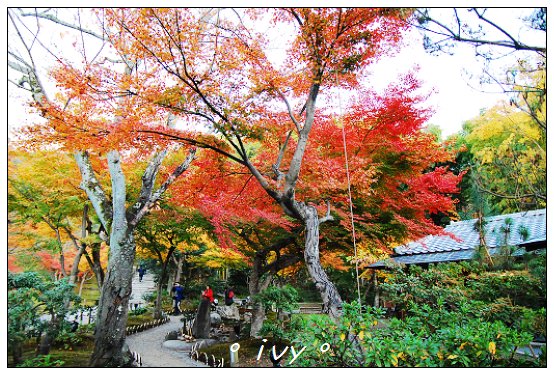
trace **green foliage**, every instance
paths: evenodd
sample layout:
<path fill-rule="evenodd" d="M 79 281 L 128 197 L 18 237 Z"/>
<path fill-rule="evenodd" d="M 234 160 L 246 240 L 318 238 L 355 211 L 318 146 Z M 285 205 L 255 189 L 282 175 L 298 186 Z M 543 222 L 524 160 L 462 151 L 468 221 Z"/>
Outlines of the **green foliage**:
<path fill-rule="evenodd" d="M 525 332 L 519 332 L 505 326 L 501 321 L 487 322 L 471 317 L 464 308 L 452 312 L 442 305 L 438 308 L 410 303 L 409 316 L 404 320 L 393 318 L 387 326 L 383 327 L 379 320 L 384 314 L 384 310 L 372 308 L 363 309 L 356 303 L 343 305 L 344 316 L 335 324 L 313 322 L 305 326 L 295 341 L 295 345 L 304 345 L 308 348 L 295 364 L 299 366 L 338 367 L 482 367 L 498 366 L 540 365 L 536 362 L 530 362 L 515 355 L 515 348 L 526 345 L 531 341 L 532 336 Z M 321 348 L 325 343 L 329 343 L 329 350 L 323 354 Z"/>
<path fill-rule="evenodd" d="M 39 318 L 35 301 L 38 296 L 38 290 L 32 288 L 32 284 L 27 286 L 26 283 L 31 282 L 37 274 L 30 274 L 25 277 L 20 276 L 10 277 L 13 274 L 8 274 L 8 284 L 10 289 L 8 292 L 8 330 L 7 334 L 8 340 L 8 348 L 12 351 L 19 349 L 21 345 L 25 340 L 38 332 Z M 17 281 L 13 279 L 22 279 L 21 288 L 13 289 Z"/>
<path fill-rule="evenodd" d="M 286 285 L 282 287 L 271 286 L 255 296 L 253 302 L 262 304 L 266 311 L 273 309 L 279 311 L 291 311 L 298 308 L 299 296 L 298 291 L 293 287 L 289 285 Z"/>
<path fill-rule="evenodd" d="M 8 207 L 10 218 L 10 236 L 19 250 L 48 250 L 49 253 L 56 254 L 62 253 L 63 244 L 68 238 L 65 232 L 75 232 L 79 227 L 86 195 L 78 187 L 80 179 L 79 170 L 71 154 L 59 150 L 39 151 L 30 153 L 20 150 L 11 150 L 9 156 Z M 28 251 L 13 255 L 19 265 L 23 265 L 25 270 L 32 269 L 50 269 L 49 264 L 30 264 Z"/>
<path fill-rule="evenodd" d="M 302 302 L 317 302 L 321 301 L 321 295 L 317 290 L 314 282 L 310 276 L 306 268 L 302 267 L 296 272 L 290 275 L 286 278 L 281 279 L 283 283 L 288 283 L 294 286 L 297 290 L 301 291 L 301 298 Z M 342 278 L 337 275 L 347 273 L 345 272 L 338 271 L 331 268 L 325 269 L 329 276 L 334 282 L 342 296 L 345 291 L 343 287 L 346 284 L 340 281 L 348 278 L 352 282 L 351 278 L 347 277 Z M 351 289 L 347 291 L 350 293 Z M 350 289 L 352 284 L 350 283 Z M 333 228 L 334 230 L 338 228 Z"/>
<path fill-rule="evenodd" d="M 533 117 L 517 108 L 505 105 L 499 105 L 486 111 L 476 118 L 464 124 L 464 134 L 460 135 L 460 153 L 465 155 L 466 164 L 471 167 L 471 172 L 464 177 L 466 183 L 461 185 L 468 191 L 475 190 L 480 192 L 466 193 L 473 196 L 473 202 L 467 202 L 474 207 L 465 207 L 472 212 L 479 211 L 483 205 L 491 207 L 495 213 L 504 213 L 543 208 L 546 204 L 546 135 L 544 130 L 538 123 L 544 116 L 540 109 L 528 109 L 537 113 L 537 117 Z M 478 204 L 474 198 L 477 194 L 483 194 Z M 527 98 L 527 106 L 532 102 Z"/>
<path fill-rule="evenodd" d="M 290 334 L 292 332 L 291 328 L 277 322 L 275 317 L 268 317 L 268 319 L 264 321 L 262 327 L 259 332 L 260 336 L 266 338 L 272 338 L 277 339 L 275 338 L 286 339 L 284 340 L 295 336 Z"/>
<path fill-rule="evenodd" d="M 16 273 L 9 272 L 8 277 L 8 347 L 12 353 L 17 353 L 23 342 L 28 338 L 35 336 L 40 332 L 47 332 L 55 339 L 64 329 L 64 318 L 80 301 L 79 297 L 74 293 L 74 285 L 68 283 L 66 279 L 52 281 L 44 279 L 34 272 Z M 41 322 L 38 318 L 42 315 L 50 315 L 53 319 L 49 322 Z"/>
<path fill-rule="evenodd" d="M 387 280 L 380 285 L 384 298 L 393 302 L 400 308 L 406 308 L 409 302 L 439 306 L 439 300 L 450 306 L 456 306 L 466 300 L 473 300 L 491 303 L 498 299 L 506 298 L 511 304 L 534 308 L 539 308 L 545 306 L 546 300 L 546 291 L 543 287 L 541 273 L 545 278 L 545 267 L 541 266 L 541 259 L 537 258 L 527 267 L 538 270 L 534 273 L 530 270 L 488 271 L 486 267 L 475 261 L 471 262 L 449 263 L 431 265 L 425 270 L 417 266 L 412 266 L 407 269 L 400 269 L 387 276 Z"/>
<path fill-rule="evenodd" d="M 526 263 L 530 274 L 537 278 L 540 282 L 541 295 L 546 296 L 547 285 L 546 274 L 546 270 L 547 262 L 546 251 L 541 254 L 532 253 L 525 256 L 530 258 L 527 263 Z"/>
<path fill-rule="evenodd" d="M 398 310 L 404 311 L 405 320 L 393 318 L 387 328 L 374 330 L 371 336 L 378 339 L 374 342 L 367 342 L 361 346 L 368 349 L 366 354 L 373 356 L 373 360 L 365 358 L 363 362 L 347 358 L 342 365 L 400 366 L 543 366 L 542 362 L 515 355 L 514 349 L 519 346 L 525 346 L 533 339 L 546 340 L 546 291 L 542 283 L 546 276 L 545 257 L 535 254 L 530 260 L 526 258 L 515 269 L 500 271 L 491 271 L 477 262 L 466 262 L 431 265 L 426 270 L 416 266 L 397 270 L 387 275 L 381 285 L 384 299 L 395 303 Z M 332 332 L 353 333 L 359 328 L 347 330 L 340 325 L 331 327 Z M 338 344 L 335 333 L 321 338 L 332 340 Z M 346 344 L 337 348 L 339 357 Z M 385 356 L 373 353 L 385 351 Z M 342 364 L 333 361 L 332 365 Z M 394 349 L 387 347 L 394 344 Z"/>
<path fill-rule="evenodd" d="M 413 266 L 407 269 L 398 269 L 393 274 L 388 276 L 386 281 L 380 284 L 383 295 L 385 299 L 394 303 L 398 309 L 407 309 L 409 302 L 418 303 L 425 303 L 431 306 L 438 306 L 440 301 L 449 305 L 456 305 L 467 297 L 467 291 L 463 289 L 464 282 L 463 277 L 470 272 L 469 270 L 472 266 L 479 267 L 475 262 L 473 265 L 466 263 L 446 265 L 440 264 L 435 266 L 431 266 L 426 271 L 417 266 Z"/>
<path fill-rule="evenodd" d="M 155 291 L 151 291 L 153 292 L 147 292 L 143 294 L 142 299 L 143 299 L 148 303 L 154 303 L 157 297 L 157 292 Z M 164 294 L 167 295 L 167 292 Z M 163 296 L 162 297 L 163 299 Z"/>
<path fill-rule="evenodd" d="M 144 307 L 136 307 L 138 308 L 129 311 L 129 315 L 136 316 L 146 314 L 144 313 L 148 312 L 148 309 Z"/>
<path fill-rule="evenodd" d="M 54 343 L 57 347 L 61 347 L 65 350 L 72 350 L 76 347 L 82 344 L 84 340 L 84 336 L 81 332 L 77 331 L 78 332 L 72 332 L 71 326 L 64 322 L 58 332 L 55 339 Z"/>
<path fill-rule="evenodd" d="M 266 309 L 267 318 L 264 322 L 260 331 L 260 334 L 265 337 L 272 337 L 276 339 L 291 339 L 295 336 L 292 333 L 298 330 L 298 325 L 292 326 L 292 320 L 284 320 L 279 312 L 284 311 L 289 313 L 298 308 L 299 295 L 297 290 L 288 284 L 282 287 L 271 286 L 258 294 L 253 299 L 253 303 L 260 303 Z M 269 311 L 271 310 L 277 311 L 275 313 Z"/>
<path fill-rule="evenodd" d="M 61 360 L 53 360 L 50 354 L 48 355 L 40 355 L 36 357 L 26 360 L 22 363 L 16 367 L 61 367 L 66 363 Z"/>
<path fill-rule="evenodd" d="M 517 305 L 537 308 L 545 305 L 546 301 L 546 295 L 541 293 L 540 280 L 533 276 L 527 271 L 511 271 L 507 272 L 489 272 L 473 277 L 467 281 L 466 286 L 470 292 L 473 299 L 490 302 L 500 298 L 506 298 L 513 304 Z"/>

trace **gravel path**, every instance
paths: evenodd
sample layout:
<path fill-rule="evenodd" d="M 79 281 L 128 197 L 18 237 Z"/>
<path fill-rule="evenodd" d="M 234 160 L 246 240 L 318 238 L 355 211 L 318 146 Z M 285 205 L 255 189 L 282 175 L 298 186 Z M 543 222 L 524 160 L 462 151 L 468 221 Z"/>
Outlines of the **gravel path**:
<path fill-rule="evenodd" d="M 208 367 L 202 363 L 189 359 L 189 352 L 176 351 L 165 348 L 162 346 L 166 334 L 170 331 L 179 330 L 182 324 L 180 320 L 181 316 L 170 316 L 170 322 L 162 325 L 127 337 L 126 341 L 131 351 L 139 353 L 142 357 L 143 367 Z"/>

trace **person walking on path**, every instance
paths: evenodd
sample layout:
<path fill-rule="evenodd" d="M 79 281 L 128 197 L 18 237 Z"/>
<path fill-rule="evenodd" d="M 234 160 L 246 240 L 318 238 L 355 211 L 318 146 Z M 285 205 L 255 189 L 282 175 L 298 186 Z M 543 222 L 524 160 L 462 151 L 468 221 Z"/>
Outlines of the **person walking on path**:
<path fill-rule="evenodd" d="M 184 288 L 177 282 L 175 282 L 172 291 L 174 303 L 174 309 L 173 314 L 178 316 L 181 312 L 180 308 L 180 304 L 184 297 Z"/>
<path fill-rule="evenodd" d="M 138 269 L 139 277 L 139 282 L 142 282 L 143 276 L 145 275 L 146 271 L 146 269 L 143 264 L 141 264 Z"/>

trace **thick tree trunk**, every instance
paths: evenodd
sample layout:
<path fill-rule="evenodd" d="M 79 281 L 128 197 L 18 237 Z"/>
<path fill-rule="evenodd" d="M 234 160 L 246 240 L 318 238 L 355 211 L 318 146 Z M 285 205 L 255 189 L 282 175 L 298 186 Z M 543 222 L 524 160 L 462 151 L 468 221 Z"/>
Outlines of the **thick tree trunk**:
<path fill-rule="evenodd" d="M 157 285 L 156 293 L 157 293 L 155 305 L 154 318 L 159 320 L 162 316 L 162 296 L 163 290 L 162 292 L 163 286 L 163 280 L 162 282 L 163 277 L 161 276 L 159 281 Z"/>
<path fill-rule="evenodd" d="M 95 347 L 89 364 L 94 367 L 117 367 L 130 366 L 132 360 L 128 351 L 124 351 L 125 333 L 127 323 L 129 299 L 132 291 L 133 266 L 135 255 L 135 243 L 132 231 L 125 227 L 112 230 L 110 245 L 110 253 L 109 266 L 102 290 L 97 316 L 97 323 L 95 335 Z M 113 227 L 117 228 L 117 223 L 113 222 Z"/>
<path fill-rule="evenodd" d="M 179 282 L 181 281 L 183 264 L 184 262 L 184 256 L 186 255 L 180 255 L 176 261 L 175 262 L 176 268 L 176 272 L 175 276 L 174 281 Z"/>
<path fill-rule="evenodd" d="M 323 311 L 329 314 L 332 319 L 336 319 L 342 316 L 342 300 L 338 291 L 333 282 L 329 279 L 320 262 L 319 249 L 319 220 L 316 208 L 306 204 L 303 211 L 305 222 L 305 248 L 304 252 L 305 264 L 312 279 L 315 283 L 316 288 L 320 293 L 323 303 Z"/>
<path fill-rule="evenodd" d="M 253 299 L 261 292 L 265 290 L 269 285 L 273 275 L 268 275 L 263 281 L 262 278 L 263 256 L 255 256 L 251 274 L 249 280 L 249 289 L 250 297 Z M 254 338 L 262 338 L 259 334 L 265 319 L 265 310 L 261 303 L 253 303 L 250 332 L 250 336 Z"/>
<path fill-rule="evenodd" d="M 168 281 L 168 267 L 171 254 L 168 254 L 168 257 L 163 265 L 162 269 L 157 285 L 157 293 L 155 305 L 154 318 L 158 319 L 162 318 L 162 300 L 163 286 L 167 281 L 167 284 L 173 284 Z"/>
<path fill-rule="evenodd" d="M 109 232 L 110 254 L 107 271 L 103 286 L 97 314 L 95 338 L 95 346 L 90 362 L 91 366 L 102 367 L 106 366 L 113 367 L 130 366 L 133 361 L 128 348 L 125 344 L 125 335 L 129 300 L 132 290 L 133 267 L 135 256 L 135 242 L 133 232 L 136 225 L 149 211 L 160 198 L 172 182 L 186 170 L 194 158 L 195 150 L 191 150 L 184 162 L 177 167 L 156 192 L 153 192 L 156 176 L 166 151 L 157 154 L 152 158 L 143 175 L 139 199 L 128 211 L 126 207 L 126 184 L 119 153 L 113 150 L 106 153 L 112 188 L 110 201 L 96 178 L 86 152 L 80 152 L 75 155 L 82 177 L 81 187 L 85 190 L 104 229 Z"/>
<path fill-rule="evenodd" d="M 166 290 L 168 294 L 171 294 L 171 290 L 173 286 L 173 282 L 175 281 L 175 273 L 172 271 L 169 272 L 167 287 L 166 285 Z"/>
<path fill-rule="evenodd" d="M 102 291 L 98 310 L 95 337 L 95 346 L 89 365 L 96 367 L 116 367 L 131 366 L 132 358 L 128 348 L 125 344 L 125 336 L 128 313 L 129 299 L 132 292 L 132 283 L 135 254 L 134 226 L 130 225 L 127 219 L 126 204 L 126 191 L 125 178 L 121 166 L 119 153 L 115 151 L 110 151 L 107 156 L 112 185 L 112 216 L 110 234 L 110 253 L 107 272 Z"/>
<path fill-rule="evenodd" d="M 265 313 L 265 309 L 263 307 L 259 302 L 253 305 L 251 314 L 252 314 L 251 318 L 251 322 L 250 337 L 255 338 L 261 338 L 260 332 L 266 317 Z"/>

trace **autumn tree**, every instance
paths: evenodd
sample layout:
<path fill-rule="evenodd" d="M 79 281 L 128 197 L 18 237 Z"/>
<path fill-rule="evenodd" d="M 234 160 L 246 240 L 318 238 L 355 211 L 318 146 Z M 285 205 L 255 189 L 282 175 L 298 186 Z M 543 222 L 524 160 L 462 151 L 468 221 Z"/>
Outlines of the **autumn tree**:
<path fill-rule="evenodd" d="M 187 156 L 169 171 L 164 173 L 165 181 L 156 187 L 156 179 L 165 158 L 172 147 L 166 142 L 152 144 L 146 138 L 128 136 L 134 128 L 142 125 L 151 126 L 158 122 L 167 122 L 167 117 L 149 108 L 144 108 L 131 97 L 121 95 L 128 92 L 132 71 L 137 67 L 137 58 L 121 55 L 115 59 L 104 55 L 101 61 L 98 53 L 90 61 L 83 35 L 87 31 L 79 22 L 72 25 L 55 17 L 45 18 L 60 25 L 78 30 L 81 35 L 83 64 L 72 65 L 68 60 L 58 58 L 53 51 L 40 42 L 40 17 L 45 17 L 45 13 L 34 12 L 36 24 L 33 30 L 21 18 L 26 13 L 9 10 L 9 17 L 11 25 L 10 31 L 19 41 L 19 51 L 9 50 L 9 65 L 19 76 L 15 84 L 32 92 L 33 104 L 45 121 L 22 132 L 23 143 L 37 147 L 55 145 L 58 149 L 74 153 L 82 178 L 80 186 L 85 192 L 109 240 L 110 254 L 96 320 L 95 347 L 90 364 L 94 366 L 118 366 L 131 364 L 130 352 L 124 350 L 125 331 L 136 247 L 134 233 L 136 226 L 162 196 L 175 179 L 185 172 L 194 158 L 195 150 L 191 149 Z M 128 204 L 126 182 L 123 167 L 125 159 L 150 159 L 142 176 L 140 192 L 135 202 Z M 52 74 L 61 92 L 49 95 L 40 75 L 36 60 L 37 45 L 56 57 L 59 66 Z M 111 187 L 110 196 L 98 179 L 91 158 L 102 156 L 101 164 L 109 172 Z M 107 45 L 116 43 L 117 38 L 106 29 L 97 33 L 87 33 L 102 42 L 100 52 Z M 102 82 L 108 85 L 104 90 L 97 90 L 94 85 Z M 102 81 L 102 73 L 110 73 L 110 81 Z M 102 63 L 112 61 L 107 69 Z"/>
<path fill-rule="evenodd" d="M 306 169 L 298 185 L 298 196 L 315 205 L 322 211 L 329 209 L 335 220 L 327 224 L 320 238 L 321 260 L 324 266 L 342 269 L 367 264 L 375 254 L 388 255 L 390 244 L 417 238 L 430 233 L 439 233 L 441 228 L 434 224 L 430 215 L 441 212 L 454 218 L 455 208 L 451 196 L 458 191 L 457 185 L 460 179 L 447 168 L 437 166 L 454 158 L 454 152 L 449 152 L 430 134 L 421 131 L 429 113 L 421 107 L 426 96 L 417 93 L 420 84 L 411 76 L 406 76 L 384 93 L 360 92 L 358 104 L 348 109 L 339 123 L 332 117 L 321 115 L 318 119 L 311 140 L 313 147 L 306 151 Z M 303 259 L 300 243 L 305 227 L 290 217 L 283 216 L 262 188 L 240 166 L 221 159 L 219 163 L 196 162 L 212 177 L 208 181 L 199 175 L 191 176 L 182 189 L 179 183 L 173 191 L 176 205 L 179 201 L 191 202 L 190 196 L 194 195 L 198 210 L 211 220 L 222 238 L 221 243 L 233 246 L 248 258 L 250 265 L 250 292 L 252 296 L 264 290 L 275 274 Z M 265 170 L 271 169 L 271 161 L 278 157 L 279 131 L 267 134 L 259 143 L 258 154 L 252 159 Z M 345 176 L 343 130 L 347 140 L 347 151 L 350 159 L 351 183 L 357 239 L 361 250 L 358 259 L 353 258 L 352 231 L 348 199 L 348 184 Z M 273 123 L 278 124 L 281 118 L 276 117 Z M 250 333 L 256 334 L 255 323 Z M 255 309 L 253 319 L 258 317 Z M 328 205 L 324 201 L 334 202 Z"/>
<path fill-rule="evenodd" d="M 316 106 L 321 89 L 328 92 L 332 87 L 355 88 L 359 85 L 357 75 L 366 66 L 395 47 L 400 39 L 404 23 L 400 20 L 404 12 L 398 9 L 276 9 L 263 14 L 250 10 L 241 14 L 235 11 L 225 12 L 182 10 L 147 9 L 139 11 L 116 10 L 105 11 L 110 24 L 119 28 L 122 41 L 118 46 L 123 54 L 139 56 L 150 62 L 158 77 L 167 77 L 163 85 L 155 83 L 134 94 L 171 110 L 177 115 L 193 123 L 202 123 L 216 132 L 220 138 L 209 141 L 191 137 L 186 134 L 161 130 L 147 134 L 162 133 L 170 138 L 216 150 L 245 167 L 273 200 L 290 216 L 301 222 L 305 227 L 305 261 L 322 297 L 326 309 L 334 318 L 339 316 L 342 301 L 336 289 L 323 270 L 319 261 L 319 225 L 332 217 L 327 214 L 320 218 L 316 206 L 296 198 L 296 189 L 316 114 Z M 275 109 L 281 107 L 288 115 L 280 117 L 281 141 L 280 156 L 274 162 L 273 170 L 260 170 L 245 146 L 250 140 L 262 138 L 267 125 L 276 114 Z M 268 17 L 271 25 L 291 31 L 292 37 L 283 64 L 274 63 L 268 54 L 269 38 L 255 29 L 257 17 Z M 284 166 L 283 157 L 288 155 Z"/>
<path fill-rule="evenodd" d="M 300 233 L 302 229 L 289 218 L 285 218 L 279 207 L 274 204 L 269 196 L 242 166 L 215 152 L 205 153 L 195 161 L 195 166 L 201 169 L 202 173 L 192 175 L 188 180 L 177 181 L 167 202 L 173 206 L 194 211 L 210 224 L 208 228 L 204 223 L 202 227 L 211 234 L 208 239 L 199 238 L 206 246 L 206 250 L 194 258 L 195 264 L 213 268 L 224 268 L 242 269 L 247 265 L 249 274 L 248 283 L 249 293 L 252 298 L 267 287 L 276 273 L 293 263 L 302 261 L 303 257 L 300 244 L 301 240 Z M 252 316 L 251 335 L 257 336 L 265 315 L 263 309 L 255 303 Z M 261 147 L 260 142 L 249 146 L 253 149 Z M 294 243 L 296 247 L 293 255 L 289 248 Z M 218 245 L 213 246 L 212 241 Z"/>
<path fill-rule="evenodd" d="M 34 234 L 40 233 L 38 226 L 45 224 L 51 233 L 32 240 L 31 247 L 40 249 L 52 247 L 59 256 L 59 271 L 62 276 L 69 277 L 69 282 L 75 284 L 80 270 L 79 266 L 83 256 L 96 277 L 99 288 L 102 287 L 104 273 L 100 255 L 100 245 L 107 238 L 101 230 L 94 215 L 90 215 L 86 197 L 78 187 L 79 181 L 79 170 L 69 154 L 50 151 L 41 151 L 30 153 L 19 150 L 11 150 L 9 161 L 8 209 L 14 215 L 11 219 L 11 236 L 16 236 L 20 241 L 22 236 L 16 233 L 26 230 L 22 226 L 29 224 L 37 229 Z M 68 242 L 74 248 L 69 271 L 66 263 L 67 254 L 65 249 Z"/>
<path fill-rule="evenodd" d="M 471 170 L 471 178 L 477 190 L 481 191 L 493 211 L 497 213 L 506 213 L 541 208 L 546 205 L 546 140 L 545 133 L 529 115 L 510 106 L 506 103 L 499 103 L 498 105 L 485 111 L 479 116 L 469 121 L 464 124 L 464 133 L 460 136 L 460 140 L 466 147 L 469 159 L 468 166 Z"/>

